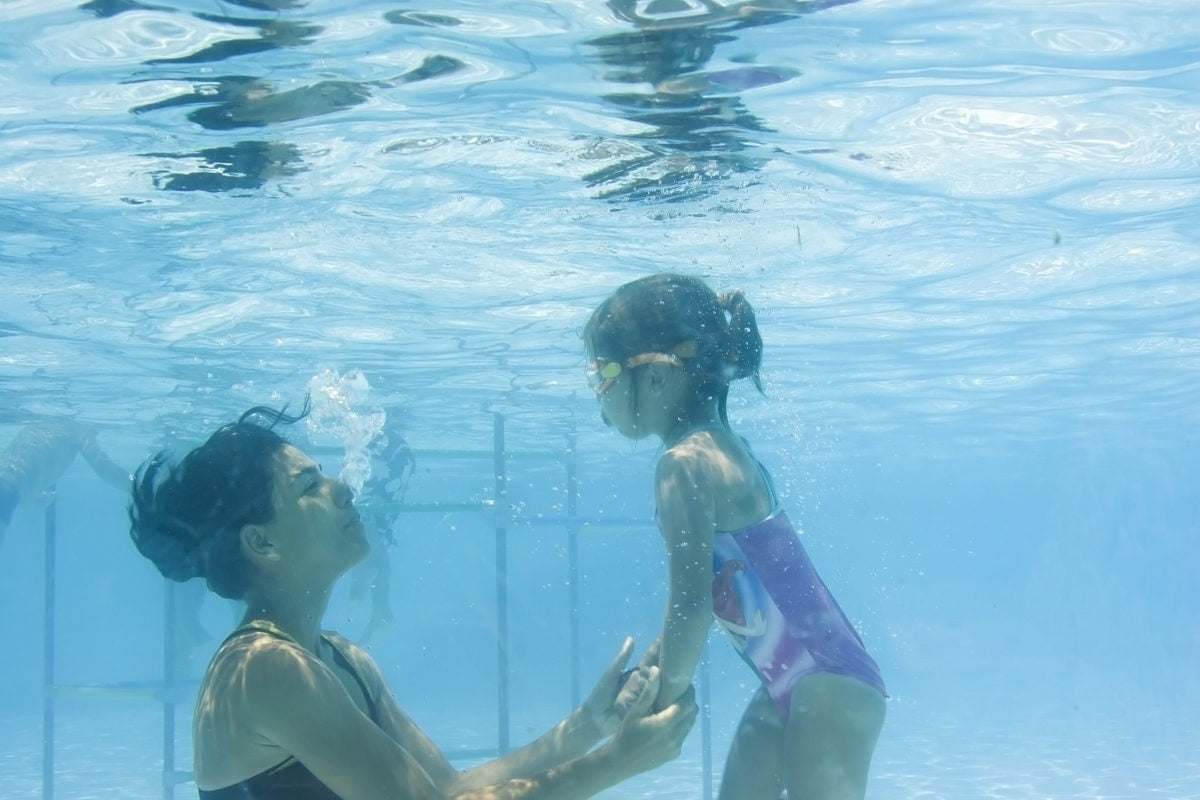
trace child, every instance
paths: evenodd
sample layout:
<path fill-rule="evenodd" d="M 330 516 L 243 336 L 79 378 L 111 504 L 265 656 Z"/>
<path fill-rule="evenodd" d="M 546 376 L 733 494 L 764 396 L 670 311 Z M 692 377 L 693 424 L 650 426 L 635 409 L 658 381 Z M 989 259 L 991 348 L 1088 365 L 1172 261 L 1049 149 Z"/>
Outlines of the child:
<path fill-rule="evenodd" d="M 864 798 L 870 760 L 885 717 L 885 689 L 876 663 L 812 566 L 785 512 L 779 507 L 769 475 L 727 423 L 726 402 L 730 381 L 749 376 L 758 387 L 762 345 L 752 308 L 739 290 L 718 296 L 699 279 L 662 273 L 625 284 L 595 310 L 584 331 L 591 379 L 605 423 L 632 439 L 658 436 L 666 448 L 655 469 L 657 520 L 667 548 L 669 597 L 661 635 L 642 661 L 660 666 L 659 706 L 668 705 L 687 690 L 703 651 L 714 614 L 763 683 L 741 718 L 726 764 L 720 791 L 720 799 L 776 800 L 785 788 L 791 800 L 848 800 Z"/>

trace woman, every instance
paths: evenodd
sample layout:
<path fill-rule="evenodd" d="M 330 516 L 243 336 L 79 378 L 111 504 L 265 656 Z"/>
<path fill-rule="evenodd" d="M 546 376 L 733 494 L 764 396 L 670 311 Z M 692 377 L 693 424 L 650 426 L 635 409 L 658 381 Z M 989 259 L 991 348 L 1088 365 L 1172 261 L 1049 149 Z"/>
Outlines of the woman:
<path fill-rule="evenodd" d="M 668 602 L 660 638 L 641 661 L 661 667 L 660 705 L 674 702 L 688 691 L 715 616 L 761 683 L 740 721 L 723 774 L 720 800 L 776 800 L 785 788 L 791 800 L 860 800 L 865 797 L 869 766 L 885 717 L 885 689 L 878 667 L 813 566 L 775 492 L 769 474 L 730 427 L 725 407 L 730 382 L 743 377 L 757 381 L 763 346 L 752 307 L 740 291 L 717 296 L 701 279 L 662 273 L 624 284 L 595 310 L 584 331 L 592 381 L 604 421 L 629 438 L 657 437 L 666 446 L 656 465 L 654 484 L 658 523 L 667 548 Z"/>
<path fill-rule="evenodd" d="M 130 512 L 132 540 L 166 577 L 180 581 L 201 575 L 218 595 L 246 602 L 245 619 L 217 650 L 202 680 L 193 719 L 194 775 L 202 800 L 352 800 L 462 798 L 528 800 L 584 798 L 675 757 L 697 711 L 690 696 L 660 713 L 648 713 L 658 685 L 656 670 L 639 670 L 620 688 L 621 671 L 633 647 L 629 639 L 581 707 L 533 743 L 477 768 L 460 773 L 394 701 L 376 664 L 362 649 L 319 627 L 336 580 L 368 554 L 365 532 L 348 486 L 323 474 L 317 464 L 272 429 L 300 418 L 258 406 L 219 430 L 174 466 L 160 453 L 144 464 L 135 478 Z M 597 749 L 590 749 L 608 733 L 613 736 Z"/>

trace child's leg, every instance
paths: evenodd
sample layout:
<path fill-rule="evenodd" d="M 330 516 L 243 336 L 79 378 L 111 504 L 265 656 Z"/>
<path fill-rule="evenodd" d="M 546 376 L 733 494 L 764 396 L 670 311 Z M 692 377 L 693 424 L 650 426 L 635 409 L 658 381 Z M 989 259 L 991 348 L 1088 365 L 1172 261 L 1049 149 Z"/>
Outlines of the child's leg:
<path fill-rule="evenodd" d="M 778 800 L 784 787 L 784 720 L 764 689 L 760 688 L 755 694 L 740 721 L 726 762 L 719 792 L 719 800 Z"/>
<path fill-rule="evenodd" d="M 784 768 L 789 800 L 864 800 L 870 762 L 885 716 L 885 699 L 878 691 L 859 681 L 838 675 L 818 674 L 804 679 L 793 689 L 790 712 L 786 726 Z"/>

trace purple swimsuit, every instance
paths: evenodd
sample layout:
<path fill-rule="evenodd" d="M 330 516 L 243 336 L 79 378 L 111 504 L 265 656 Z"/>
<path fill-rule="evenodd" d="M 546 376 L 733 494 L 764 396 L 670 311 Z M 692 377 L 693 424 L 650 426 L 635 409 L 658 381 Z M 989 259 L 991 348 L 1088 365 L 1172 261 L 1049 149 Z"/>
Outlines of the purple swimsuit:
<path fill-rule="evenodd" d="M 713 607 L 715 616 L 729 634 L 736 649 L 759 676 L 768 693 L 786 719 L 789 713 L 791 690 L 802 678 L 818 673 L 832 673 L 857 679 L 887 695 L 880 672 L 858 635 L 815 570 L 786 514 L 781 509 L 761 522 L 733 533 L 716 532 L 714 543 Z"/>

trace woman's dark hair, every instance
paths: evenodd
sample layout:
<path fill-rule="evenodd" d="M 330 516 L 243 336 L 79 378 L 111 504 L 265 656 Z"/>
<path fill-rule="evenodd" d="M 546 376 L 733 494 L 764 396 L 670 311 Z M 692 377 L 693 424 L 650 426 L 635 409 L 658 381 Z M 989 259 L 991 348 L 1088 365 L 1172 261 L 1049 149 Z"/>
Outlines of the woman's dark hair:
<path fill-rule="evenodd" d="M 721 420 L 727 425 L 726 406 L 729 382 L 749 377 L 761 392 L 760 373 L 762 344 L 753 309 L 740 290 L 718 295 L 699 278 L 663 272 L 622 285 L 594 311 L 584 330 L 585 344 L 591 357 L 620 362 L 644 353 L 671 353 L 686 343 L 695 341 L 695 355 L 683 357 L 682 365 L 691 379 L 697 398 L 718 397 Z"/>
<path fill-rule="evenodd" d="M 305 417 L 310 409 L 307 397 L 301 413 L 295 417 L 261 405 L 247 410 L 236 422 L 223 426 L 175 465 L 164 451 L 158 452 L 135 473 L 129 510 L 131 536 L 139 551 L 154 563 L 164 577 L 177 581 L 204 577 L 210 589 L 225 598 L 240 599 L 248 587 L 251 569 L 241 553 L 240 531 L 244 525 L 267 523 L 273 518 L 274 458 L 288 442 L 272 429 L 278 424 L 291 424 Z"/>

